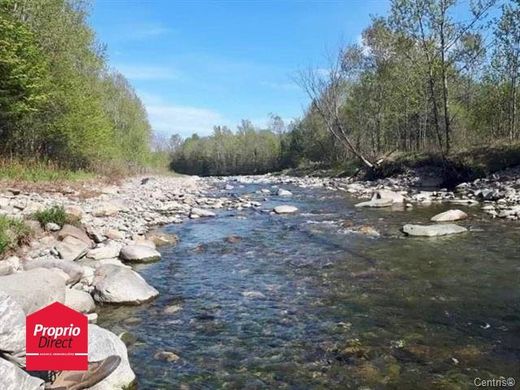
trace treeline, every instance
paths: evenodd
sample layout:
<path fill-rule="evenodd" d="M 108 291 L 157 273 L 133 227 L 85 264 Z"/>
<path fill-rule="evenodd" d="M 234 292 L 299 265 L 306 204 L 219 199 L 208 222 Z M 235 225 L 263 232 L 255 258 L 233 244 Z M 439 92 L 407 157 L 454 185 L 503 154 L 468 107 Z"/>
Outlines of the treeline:
<path fill-rule="evenodd" d="M 433 153 L 444 158 L 463 149 L 484 146 L 499 142 L 506 143 L 518 142 L 520 135 L 518 86 L 520 75 L 520 0 L 481 0 L 469 3 L 455 0 L 393 0 L 388 16 L 373 18 L 371 25 L 363 31 L 361 42 L 341 48 L 324 68 L 303 70 L 295 79 L 307 93 L 311 102 L 301 119 L 293 121 L 282 134 L 274 128 L 268 129 L 271 135 L 257 131 L 269 140 L 270 147 L 262 147 L 261 159 L 255 159 L 255 147 L 266 141 L 256 140 L 254 144 L 239 141 L 229 133 L 224 137 L 217 133 L 209 138 L 189 139 L 174 153 L 173 166 L 199 173 L 251 173 L 296 166 L 312 162 L 329 166 L 342 165 L 350 161 L 373 170 L 394 152 L 415 153 Z"/>
<path fill-rule="evenodd" d="M 68 168 L 84 168 L 98 170 L 112 163 L 128 167 L 146 164 L 150 158 L 150 146 L 151 130 L 144 107 L 127 80 L 120 74 L 108 68 L 104 49 L 96 40 L 94 32 L 87 23 L 88 7 L 83 0 L 1 0 L 0 5 L 0 158 L 48 160 Z"/>

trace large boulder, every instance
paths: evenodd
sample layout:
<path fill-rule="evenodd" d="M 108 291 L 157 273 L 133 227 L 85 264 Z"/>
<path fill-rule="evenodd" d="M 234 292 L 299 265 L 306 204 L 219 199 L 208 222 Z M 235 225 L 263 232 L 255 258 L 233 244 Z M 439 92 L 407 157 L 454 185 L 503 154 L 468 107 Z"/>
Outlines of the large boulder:
<path fill-rule="evenodd" d="M 86 255 L 89 248 L 88 244 L 81 240 L 72 236 L 66 236 L 63 240 L 56 245 L 56 249 L 63 260 L 74 261 L 81 258 Z"/>
<path fill-rule="evenodd" d="M 44 390 L 44 380 L 31 376 L 11 362 L 0 358 L 0 388 L 3 390 Z"/>
<path fill-rule="evenodd" d="M 438 214 L 431 218 L 431 221 L 438 222 L 446 222 L 460 220 L 465 219 L 469 216 L 464 212 L 463 211 L 456 209 L 452 209 L 454 210 L 449 210 L 442 213 Z"/>
<path fill-rule="evenodd" d="M 423 236 L 427 237 L 442 236 L 461 233 L 467 232 L 467 228 L 454 224 L 448 224 L 426 225 L 418 225 L 408 224 L 403 226 L 403 232 L 411 236 Z"/>
<path fill-rule="evenodd" d="M 0 351 L 14 353 L 23 351 L 25 348 L 25 315 L 22 308 L 16 301 L 3 291 L 0 291 Z"/>
<path fill-rule="evenodd" d="M 190 214 L 190 216 L 191 218 L 196 217 L 194 218 L 201 217 L 215 217 L 216 215 L 215 213 L 209 210 L 207 210 L 199 208 L 192 208 Z"/>
<path fill-rule="evenodd" d="M 392 203 L 397 204 L 402 204 L 405 200 L 403 195 L 397 192 L 389 190 L 383 189 L 374 192 L 372 199 L 373 200 L 383 200 L 392 201 Z"/>
<path fill-rule="evenodd" d="M 67 288 L 65 291 L 65 305 L 77 311 L 84 313 L 89 313 L 95 311 L 95 303 L 91 295 L 85 291 Z"/>
<path fill-rule="evenodd" d="M 124 343 L 113 333 L 94 324 L 89 324 L 88 330 L 89 334 L 88 358 L 90 362 L 98 361 L 106 358 L 112 355 L 116 355 L 121 357 L 121 362 L 115 371 L 102 381 L 88 389 L 92 390 L 121 390 L 130 387 L 135 381 L 136 377 L 130 366 L 128 358 L 127 349 Z"/>
<path fill-rule="evenodd" d="M 96 269 L 93 284 L 94 288 L 93 296 L 96 301 L 108 303 L 133 304 L 139 304 L 150 300 L 159 295 L 159 292 L 148 284 L 139 274 L 128 268 L 115 265 L 104 265 Z"/>
<path fill-rule="evenodd" d="M 277 190 L 277 194 L 278 196 L 289 197 L 293 195 L 290 191 L 280 188 Z"/>
<path fill-rule="evenodd" d="M 102 246 L 92 249 L 87 252 L 86 257 L 96 260 L 115 258 L 119 256 L 121 249 L 121 244 L 113 241 L 109 241 L 106 245 Z"/>
<path fill-rule="evenodd" d="M 157 250 L 146 245 L 129 245 L 122 248 L 120 252 L 120 256 L 124 261 L 131 262 L 150 262 L 158 260 L 161 258 L 161 254 Z"/>
<path fill-rule="evenodd" d="M 58 233 L 58 239 L 62 240 L 66 238 L 67 236 L 71 236 L 81 241 L 82 241 L 90 247 L 92 247 L 93 243 L 84 230 L 69 224 L 65 224 Z"/>
<path fill-rule="evenodd" d="M 31 270 L 0 277 L 0 289 L 12 297 L 22 308 L 25 314 L 29 314 L 42 308 L 56 301 L 64 303 L 65 299 L 65 281 L 60 274 L 49 269 L 41 268 L 37 268 Z"/>
<path fill-rule="evenodd" d="M 298 211 L 298 208 L 294 206 L 288 205 L 279 205 L 281 206 L 277 206 L 273 209 L 276 214 L 289 214 L 294 213 Z"/>
<path fill-rule="evenodd" d="M 37 268 L 55 269 L 59 269 L 68 275 L 68 280 L 66 280 L 66 284 L 70 284 L 78 282 L 83 276 L 84 271 L 82 266 L 73 262 L 61 260 L 53 258 L 44 258 L 40 259 L 36 259 L 27 261 L 23 263 L 23 268 L 26 270 L 31 270 Z"/>

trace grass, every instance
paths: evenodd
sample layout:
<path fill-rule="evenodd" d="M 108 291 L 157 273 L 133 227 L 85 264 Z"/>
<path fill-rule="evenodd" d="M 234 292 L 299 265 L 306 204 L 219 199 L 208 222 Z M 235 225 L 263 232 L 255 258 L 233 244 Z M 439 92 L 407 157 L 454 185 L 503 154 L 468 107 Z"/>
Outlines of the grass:
<path fill-rule="evenodd" d="M 3 215 L 0 215 L 0 255 L 7 251 L 7 250 L 14 249 L 18 246 L 27 241 L 31 234 L 31 230 L 23 221 L 7 217 Z"/>
<path fill-rule="evenodd" d="M 14 159 L 0 159 L 0 179 L 17 181 L 38 182 L 82 181 L 94 178 L 96 174 L 83 170 L 70 170 L 59 167 L 53 163 L 42 161 L 22 161 Z"/>
<path fill-rule="evenodd" d="M 52 206 L 52 207 L 38 211 L 32 216 L 39 222 L 42 227 L 45 227 L 49 223 L 53 223 L 58 225 L 61 227 L 69 221 L 69 217 L 62 206 Z"/>

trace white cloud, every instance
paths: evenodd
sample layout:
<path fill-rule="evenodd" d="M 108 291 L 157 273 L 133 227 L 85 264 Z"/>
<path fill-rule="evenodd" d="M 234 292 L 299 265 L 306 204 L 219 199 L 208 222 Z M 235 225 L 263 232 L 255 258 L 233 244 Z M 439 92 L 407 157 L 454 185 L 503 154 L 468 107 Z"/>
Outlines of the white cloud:
<path fill-rule="evenodd" d="M 155 131 L 167 134 L 171 134 L 178 133 L 185 137 L 189 136 L 196 131 L 200 135 L 206 135 L 211 133 L 214 125 L 225 124 L 226 120 L 219 112 L 205 108 L 167 104 L 152 104 L 150 105 L 145 103 L 151 125 Z"/>
<path fill-rule="evenodd" d="M 117 64 L 113 67 L 120 72 L 130 80 L 176 80 L 180 78 L 180 74 L 175 69 L 167 67 L 162 66 L 144 65 L 133 65 Z"/>

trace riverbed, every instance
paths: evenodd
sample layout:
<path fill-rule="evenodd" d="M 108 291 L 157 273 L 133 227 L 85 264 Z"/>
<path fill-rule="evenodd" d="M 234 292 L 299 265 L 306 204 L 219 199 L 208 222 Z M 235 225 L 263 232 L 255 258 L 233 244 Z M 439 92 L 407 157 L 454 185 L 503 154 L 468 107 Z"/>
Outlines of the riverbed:
<path fill-rule="evenodd" d="M 130 334 L 129 357 L 142 389 L 282 388 L 301 389 L 389 388 L 398 389 L 471 389 L 475 378 L 520 377 L 520 227 L 517 223 L 491 220 L 476 209 L 464 208 L 471 218 L 459 223 L 471 229 L 468 233 L 442 238 L 407 238 L 399 231 L 404 223 L 427 223 L 430 217 L 449 208 L 442 205 L 399 210 L 354 208 L 356 201 L 343 192 L 317 188 L 284 187 L 293 193 L 292 197 L 272 196 L 259 192 L 270 185 L 229 183 L 234 189 L 224 189 L 225 181 L 210 196 L 248 196 L 261 203 L 261 207 L 218 212 L 216 218 L 203 218 L 164 227 L 166 231 L 177 234 L 180 239 L 179 245 L 161 248 L 161 262 L 135 267 L 160 293 L 159 298 L 145 305 L 100 308 L 100 325 L 118 334 L 124 331 Z M 276 215 L 269 212 L 275 205 L 292 204 L 300 209 L 295 215 Z M 361 226 L 373 227 L 380 235 L 353 232 Z"/>

